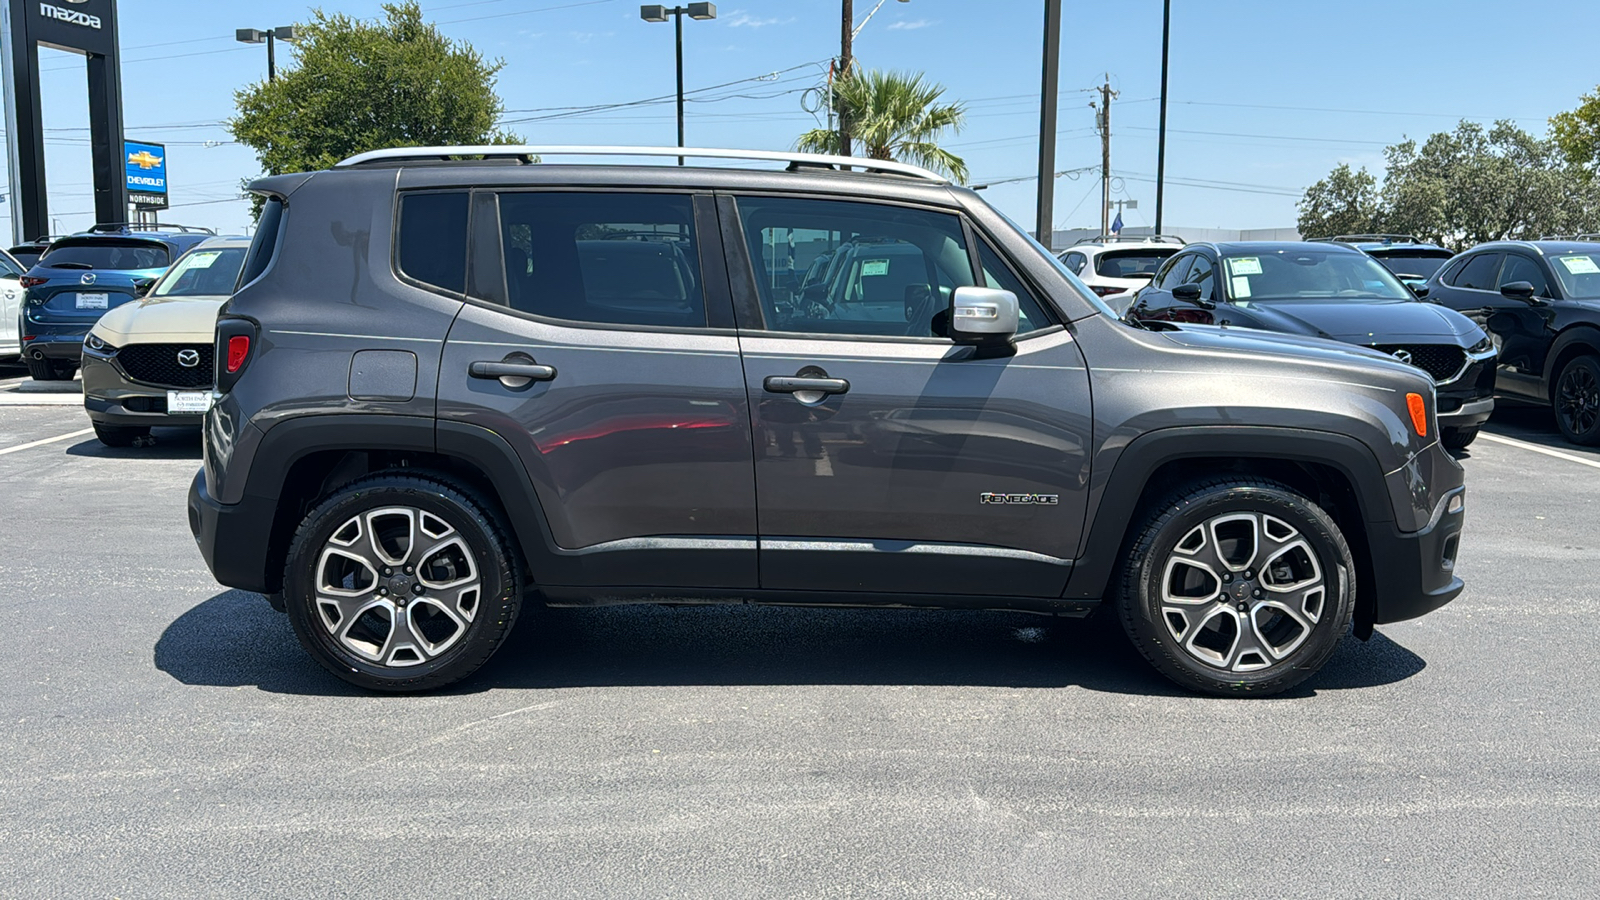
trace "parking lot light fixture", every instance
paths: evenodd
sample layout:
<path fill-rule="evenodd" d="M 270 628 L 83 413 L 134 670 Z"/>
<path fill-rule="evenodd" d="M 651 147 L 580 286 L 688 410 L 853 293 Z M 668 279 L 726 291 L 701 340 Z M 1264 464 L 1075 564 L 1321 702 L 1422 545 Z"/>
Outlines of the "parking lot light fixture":
<path fill-rule="evenodd" d="M 675 21 L 676 43 L 676 70 L 677 146 L 685 146 L 683 68 L 682 20 L 685 15 L 694 20 L 708 20 L 717 18 L 715 4 L 708 2 L 696 2 L 684 6 L 668 8 L 662 5 L 641 5 L 640 16 L 645 22 L 665 23 L 670 15 Z M 684 157 L 678 157 L 678 165 L 684 165 Z"/>
<path fill-rule="evenodd" d="M 301 37 L 300 29 L 295 24 L 268 29 L 236 29 L 236 42 L 257 44 L 265 42 L 267 49 L 269 82 L 275 80 L 275 41 L 280 40 L 296 43 Z"/>

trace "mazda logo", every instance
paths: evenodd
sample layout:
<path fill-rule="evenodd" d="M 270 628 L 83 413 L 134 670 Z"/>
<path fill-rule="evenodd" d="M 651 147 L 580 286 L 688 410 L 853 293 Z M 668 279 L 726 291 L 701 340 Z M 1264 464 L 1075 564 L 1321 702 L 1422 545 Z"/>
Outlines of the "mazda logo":
<path fill-rule="evenodd" d="M 193 368 L 199 365 L 200 361 L 200 354 L 195 349 L 183 349 L 178 352 L 176 357 L 179 364 L 186 368 Z"/>
<path fill-rule="evenodd" d="M 1412 354 L 1408 351 L 1404 350 L 1397 350 L 1392 355 L 1401 362 L 1407 364 L 1412 364 L 1413 360 Z"/>
<path fill-rule="evenodd" d="M 89 273 L 85 273 L 80 276 L 80 282 L 85 285 L 91 285 L 96 283 L 96 275 L 91 272 Z"/>

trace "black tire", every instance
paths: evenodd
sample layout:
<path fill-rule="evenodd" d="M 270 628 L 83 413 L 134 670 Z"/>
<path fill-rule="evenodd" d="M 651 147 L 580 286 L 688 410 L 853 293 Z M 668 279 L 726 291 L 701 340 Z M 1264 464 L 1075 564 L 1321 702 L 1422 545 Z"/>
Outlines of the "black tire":
<path fill-rule="evenodd" d="M 98 423 L 92 423 L 97 438 L 104 446 L 122 448 L 133 446 L 135 441 L 150 434 L 150 428 L 141 426 L 115 426 Z"/>
<path fill-rule="evenodd" d="M 303 520 L 290 544 L 284 577 L 283 602 L 299 641 L 318 662 L 349 683 L 374 691 L 411 692 L 440 688 L 467 677 L 483 665 L 503 643 L 518 615 L 522 594 L 521 567 L 508 533 L 491 504 L 444 480 L 406 474 L 379 473 L 351 482 L 320 502 Z M 423 562 L 437 575 L 445 552 L 422 559 L 412 557 L 418 537 L 445 544 L 458 535 L 462 543 L 448 548 L 447 576 L 466 574 L 477 579 L 475 588 L 434 590 L 423 584 Z M 412 509 L 410 537 L 402 555 L 397 538 L 379 541 L 392 552 L 381 554 L 351 542 L 351 524 L 366 535 L 400 527 L 403 516 L 394 513 L 370 514 L 385 509 Z M 325 594 L 335 577 L 353 593 L 343 598 Z M 460 631 L 427 633 L 428 628 L 456 628 Z M 358 561 L 346 553 L 368 555 L 370 562 Z M 400 633 L 395 624 L 403 621 L 407 631 Z M 396 562 L 385 569 L 384 556 Z M 397 606 L 394 597 L 408 598 Z M 371 571 L 371 584 L 362 588 Z"/>
<path fill-rule="evenodd" d="M 1440 436 L 1441 442 L 1445 448 L 1452 450 L 1461 450 L 1466 448 L 1476 439 L 1480 430 L 1479 425 L 1470 427 L 1450 428 L 1442 428 Z"/>
<path fill-rule="evenodd" d="M 1585 355 L 1568 360 L 1557 375 L 1552 391 L 1552 401 L 1558 428 L 1566 439 L 1580 445 L 1600 445 L 1600 356 Z"/>
<path fill-rule="evenodd" d="M 1222 696 L 1269 695 L 1289 689 L 1319 671 L 1349 627 L 1354 608 L 1355 568 L 1349 547 L 1334 521 L 1319 507 L 1287 486 L 1268 480 L 1240 476 L 1207 480 L 1176 490 L 1149 512 L 1134 534 L 1120 577 L 1118 604 L 1124 629 L 1140 652 L 1162 674 L 1186 689 Z M 1245 567 L 1231 568 L 1244 555 L 1240 536 L 1248 519 L 1255 535 Z M 1295 584 L 1313 585 L 1303 577 L 1314 573 L 1322 579 L 1319 586 L 1278 592 Z M 1216 593 L 1208 601 L 1203 571 L 1213 571 Z M 1215 566 L 1193 566 L 1214 552 Z M 1254 568 L 1263 558 L 1272 567 L 1264 573 Z M 1178 600 L 1166 601 L 1172 586 L 1179 587 Z M 1244 632 L 1240 612 L 1254 625 Z M 1299 613 L 1291 617 L 1286 610 L 1297 603 Z"/>
<path fill-rule="evenodd" d="M 37 381 L 60 381 L 71 380 L 77 371 L 77 365 L 69 361 L 57 360 L 38 360 L 27 357 L 24 361 L 31 378 Z"/>

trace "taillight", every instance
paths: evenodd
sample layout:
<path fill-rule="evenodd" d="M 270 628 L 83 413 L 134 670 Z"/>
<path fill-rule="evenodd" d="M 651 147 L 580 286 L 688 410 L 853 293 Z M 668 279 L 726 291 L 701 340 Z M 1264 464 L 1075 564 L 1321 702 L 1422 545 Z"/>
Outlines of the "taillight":
<path fill-rule="evenodd" d="M 226 373 L 233 374 L 238 373 L 245 363 L 250 349 L 250 336 L 240 334 L 229 337 L 227 342 Z"/>
<path fill-rule="evenodd" d="M 45 284 L 49 279 L 44 277 L 29 276 L 25 275 L 19 278 L 20 285 L 24 288 L 29 288 Z"/>
<path fill-rule="evenodd" d="M 1092 285 L 1091 288 L 1097 295 L 1102 297 L 1124 292 L 1126 288 L 1112 286 Z"/>

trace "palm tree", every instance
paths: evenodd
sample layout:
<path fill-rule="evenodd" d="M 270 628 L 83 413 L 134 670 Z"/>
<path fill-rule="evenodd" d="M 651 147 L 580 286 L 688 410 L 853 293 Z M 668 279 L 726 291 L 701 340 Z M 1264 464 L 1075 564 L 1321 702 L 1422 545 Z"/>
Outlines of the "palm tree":
<path fill-rule="evenodd" d="M 935 139 L 947 128 L 959 133 L 964 123 L 965 107 L 959 103 L 939 103 L 944 86 L 926 81 L 922 74 L 871 70 L 841 78 L 834 83 L 832 104 L 836 113 L 849 124 L 852 138 L 869 158 L 909 162 L 945 172 L 955 180 L 964 184 L 969 174 L 963 159 L 939 147 Z M 842 147 L 838 131 L 818 128 L 808 131 L 798 139 L 799 151 L 839 154 Z"/>

